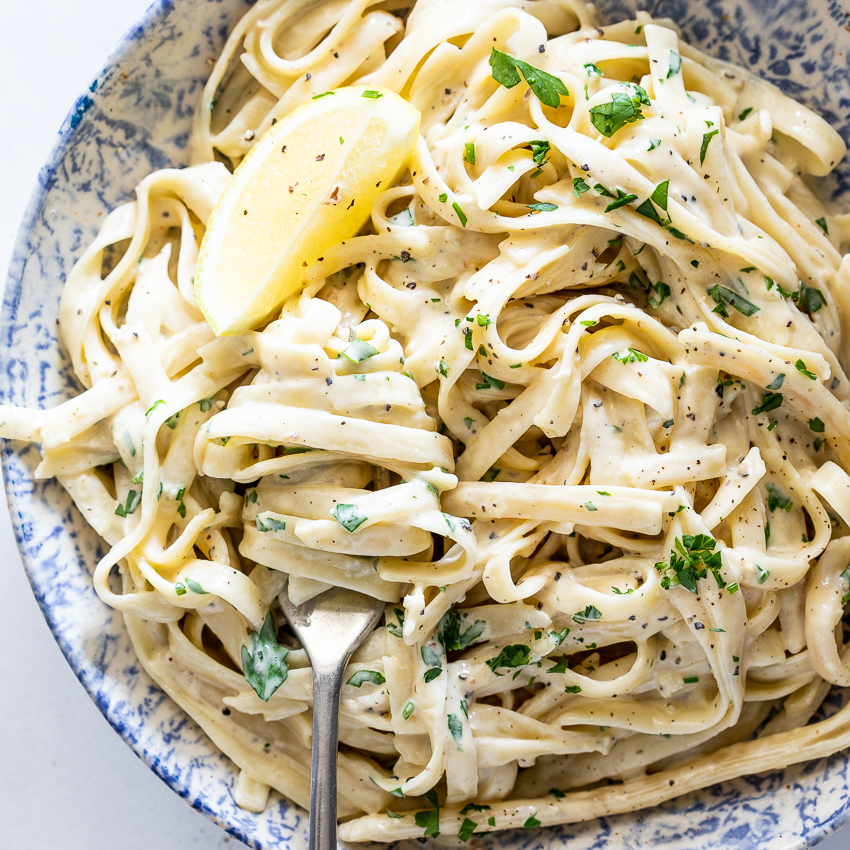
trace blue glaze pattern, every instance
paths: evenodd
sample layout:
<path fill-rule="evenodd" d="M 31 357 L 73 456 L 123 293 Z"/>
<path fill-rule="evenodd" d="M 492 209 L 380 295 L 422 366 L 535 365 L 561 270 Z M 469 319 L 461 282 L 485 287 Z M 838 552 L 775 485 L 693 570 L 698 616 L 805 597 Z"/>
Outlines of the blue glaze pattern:
<path fill-rule="evenodd" d="M 56 324 L 60 291 L 70 267 L 96 233 L 107 211 L 131 197 L 136 183 L 154 168 L 186 164 L 188 135 L 194 106 L 210 69 L 207 59 L 218 55 L 229 30 L 248 7 L 246 0 L 158 0 L 124 39 L 68 115 L 51 158 L 44 167 L 18 237 L 5 292 L 0 327 L 0 397 L 1 403 L 50 408 L 79 391 L 68 360 L 57 345 Z M 151 769 L 192 805 L 255 850 L 307 850 L 306 814 L 273 792 L 265 813 L 255 814 L 239 809 L 232 800 L 236 770 L 198 727 L 144 674 L 133 652 L 121 616 L 101 603 L 91 586 L 91 568 L 103 554 L 103 544 L 78 513 L 59 483 L 32 478 L 39 459 L 37 447 L 16 443 L 2 445 L 2 463 L 15 534 L 35 596 L 68 662 L 107 720 Z M 522 850 L 567 846 L 572 850 L 664 848 L 668 850 L 795 850 L 813 845 L 850 819 L 850 754 L 838 754 L 830 758 L 716 785 L 645 811 L 540 831 L 518 830 L 485 838 L 488 848 Z M 832 0 L 698 0 L 604 0 L 597 4 L 607 20 L 634 16 L 637 7 L 677 21 L 687 39 L 709 53 L 749 67 L 831 120 L 850 143 L 850 16 L 843 5 Z M 845 160 L 830 188 L 850 198 L 850 168 Z"/>

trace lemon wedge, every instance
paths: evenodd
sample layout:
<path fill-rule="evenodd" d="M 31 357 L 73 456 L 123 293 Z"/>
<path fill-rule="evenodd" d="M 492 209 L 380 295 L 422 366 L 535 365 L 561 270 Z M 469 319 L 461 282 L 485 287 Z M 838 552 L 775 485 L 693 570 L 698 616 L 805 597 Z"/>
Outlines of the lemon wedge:
<path fill-rule="evenodd" d="M 368 219 L 373 200 L 397 179 L 413 150 L 419 129 L 420 113 L 400 96 L 386 89 L 359 86 L 337 89 L 302 105 L 266 132 L 236 169 L 210 217 L 202 242 L 195 277 L 195 292 L 202 312 L 217 335 L 239 334 L 258 326 L 288 297 L 303 287 L 303 272 L 331 246 L 354 235 Z"/>

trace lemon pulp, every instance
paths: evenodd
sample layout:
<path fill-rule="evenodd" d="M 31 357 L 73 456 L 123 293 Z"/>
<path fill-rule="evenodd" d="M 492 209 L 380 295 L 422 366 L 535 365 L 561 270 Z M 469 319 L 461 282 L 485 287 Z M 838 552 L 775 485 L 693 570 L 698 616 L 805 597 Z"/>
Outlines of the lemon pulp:
<path fill-rule="evenodd" d="M 201 310 L 217 335 L 239 334 L 260 325 L 285 299 L 302 288 L 305 269 L 318 260 L 329 247 L 354 235 L 368 219 L 373 200 L 397 179 L 414 147 L 419 127 L 420 112 L 392 91 L 359 86 L 343 88 L 306 103 L 269 129 L 237 168 L 209 219 L 201 246 L 195 280 L 195 290 Z"/>

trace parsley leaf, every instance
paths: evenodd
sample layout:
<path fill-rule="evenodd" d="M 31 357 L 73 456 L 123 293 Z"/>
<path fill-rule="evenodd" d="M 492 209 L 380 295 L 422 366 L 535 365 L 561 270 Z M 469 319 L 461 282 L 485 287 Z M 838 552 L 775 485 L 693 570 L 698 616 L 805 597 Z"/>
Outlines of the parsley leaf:
<path fill-rule="evenodd" d="M 733 290 L 719 284 L 715 284 L 707 289 L 707 294 L 714 300 L 717 305 L 712 312 L 716 313 L 725 318 L 729 316 L 726 306 L 732 307 L 745 316 L 749 317 L 760 311 L 760 308 Z"/>
<path fill-rule="evenodd" d="M 241 651 L 244 675 L 246 680 L 265 703 L 287 679 L 289 669 L 286 660 L 290 650 L 278 644 L 273 614 L 269 611 L 259 633 L 255 631 L 250 631 L 251 649 L 243 645 Z"/>
<path fill-rule="evenodd" d="M 342 355 L 353 362 L 359 363 L 380 353 L 379 350 L 364 340 L 357 339 L 352 342 L 343 350 Z"/>
<path fill-rule="evenodd" d="M 388 623 L 386 627 L 390 634 L 398 638 L 403 638 L 404 610 L 399 608 L 394 608 L 393 611 L 397 618 L 398 624 Z"/>
<path fill-rule="evenodd" d="M 408 720 L 411 715 L 415 709 L 415 704 L 412 700 L 408 700 L 403 709 L 402 715 L 404 720 Z"/>
<path fill-rule="evenodd" d="M 649 306 L 654 309 L 658 309 L 667 297 L 671 296 L 671 289 L 669 285 L 662 281 L 658 281 L 651 287 L 648 302 Z"/>
<path fill-rule="evenodd" d="M 456 745 L 459 751 L 462 749 L 461 744 L 463 733 L 462 722 L 455 714 L 451 713 L 447 715 L 447 722 L 448 728 Z"/>
<path fill-rule="evenodd" d="M 504 647 L 496 657 L 486 661 L 487 666 L 496 674 L 499 667 L 512 668 L 522 667 L 528 664 L 531 651 L 530 647 L 526 645 L 513 644 Z"/>
<path fill-rule="evenodd" d="M 433 811 L 422 811 L 414 813 L 414 821 L 417 827 L 424 829 L 423 837 L 436 837 L 440 835 L 439 826 L 439 803 L 435 792 L 431 790 L 424 795 L 426 799 L 433 807 Z"/>
<path fill-rule="evenodd" d="M 266 519 L 262 519 L 257 515 L 255 522 L 257 530 L 261 532 L 276 532 L 286 530 L 286 522 L 278 520 L 272 517 L 266 517 Z"/>
<path fill-rule="evenodd" d="M 579 177 L 573 179 L 573 194 L 578 198 L 590 189 L 590 188 L 583 178 Z"/>
<path fill-rule="evenodd" d="M 634 86 L 635 93 L 631 96 L 622 92 L 613 93 L 611 102 L 598 105 L 589 109 L 591 121 L 596 129 L 605 136 L 610 138 L 627 124 L 636 122 L 646 117 L 642 114 L 641 105 L 650 105 L 650 100 L 644 89 L 639 86 Z"/>
<path fill-rule="evenodd" d="M 719 129 L 715 129 L 704 134 L 700 151 L 700 166 L 703 166 L 705 157 L 707 153 L 708 147 L 713 137 L 719 133 Z"/>
<path fill-rule="evenodd" d="M 554 211 L 558 209 L 558 206 L 550 203 L 535 203 L 527 206 L 527 208 L 534 211 Z"/>
<path fill-rule="evenodd" d="M 806 365 L 802 359 L 798 359 L 794 365 L 797 370 L 806 377 L 812 380 L 817 380 L 817 377 L 814 373 L 807 369 Z"/>
<path fill-rule="evenodd" d="M 813 419 L 809 419 L 808 422 L 810 429 L 814 432 L 819 433 L 823 433 L 825 429 L 824 423 L 817 417 Z"/>
<path fill-rule="evenodd" d="M 766 392 L 763 398 L 762 404 L 752 409 L 752 415 L 757 415 L 771 411 L 781 406 L 784 397 L 782 393 Z"/>
<path fill-rule="evenodd" d="M 816 219 L 815 223 L 821 228 L 826 235 L 829 235 L 828 225 L 824 217 Z"/>
<path fill-rule="evenodd" d="M 572 615 L 573 620 L 577 623 L 582 624 L 590 620 L 597 620 L 602 617 L 602 613 L 593 605 L 589 605 L 582 611 L 577 612 Z"/>
<path fill-rule="evenodd" d="M 666 212 L 668 205 L 668 193 L 670 180 L 668 179 L 657 185 L 650 196 L 651 200 L 660 208 Z"/>
<path fill-rule="evenodd" d="M 769 482 L 765 484 L 768 495 L 768 509 L 772 512 L 778 508 L 790 512 L 793 506 L 793 501 L 787 496 L 777 487 L 773 484 Z"/>
<path fill-rule="evenodd" d="M 669 69 L 666 77 L 669 78 L 679 73 L 682 65 L 682 60 L 679 53 L 671 49 L 669 52 Z"/>
<path fill-rule="evenodd" d="M 528 144 L 531 148 L 533 156 L 533 160 L 538 166 L 542 166 L 547 161 L 546 158 L 550 152 L 551 146 L 549 141 L 543 140 L 533 140 L 528 142 Z"/>
<path fill-rule="evenodd" d="M 346 684 L 359 688 L 366 682 L 378 685 L 384 684 L 386 681 L 385 677 L 379 672 L 370 670 L 361 670 L 356 672 L 347 680 Z"/>
<path fill-rule="evenodd" d="M 510 55 L 492 48 L 489 63 L 492 69 L 491 74 L 496 81 L 507 88 L 512 88 L 520 82 L 520 73 L 535 95 L 542 103 L 552 108 L 558 108 L 560 104 L 560 96 L 569 96 L 569 90 L 560 79 Z"/>
<path fill-rule="evenodd" d="M 538 813 L 536 810 L 523 824 L 524 828 L 534 828 L 542 826 L 540 819 L 539 821 L 536 816 Z"/>
<path fill-rule="evenodd" d="M 446 652 L 464 650 L 485 631 L 486 622 L 482 620 L 477 620 L 465 630 L 461 632 L 462 617 L 454 610 L 450 610 L 442 617 L 437 626 L 437 637 Z"/>
<path fill-rule="evenodd" d="M 468 220 L 467 217 L 457 202 L 452 203 L 452 207 L 457 215 L 461 225 L 465 228 Z"/>
<path fill-rule="evenodd" d="M 618 197 L 606 206 L 604 212 L 607 213 L 620 208 L 628 204 L 637 199 L 637 194 L 627 194 L 619 189 L 617 191 Z"/>
<path fill-rule="evenodd" d="M 505 386 L 504 382 L 498 379 L 492 377 L 481 371 L 478 373 L 481 375 L 483 383 L 476 384 L 476 390 L 485 390 L 490 389 L 503 390 Z"/>
<path fill-rule="evenodd" d="M 476 164 L 475 143 L 465 143 L 464 148 L 464 160 L 470 164 L 474 165 Z"/>
<path fill-rule="evenodd" d="M 460 841 L 468 841 L 473 834 L 478 825 L 476 822 L 467 817 L 465 817 L 462 823 L 457 836 Z"/>
<path fill-rule="evenodd" d="M 332 513 L 333 517 L 349 532 L 353 532 L 368 519 L 359 509 L 356 505 L 350 504 L 338 504 L 334 509 Z"/>
<path fill-rule="evenodd" d="M 625 353 L 620 352 L 616 352 L 611 356 L 620 363 L 647 362 L 650 357 L 635 349 L 629 347 Z"/>
<path fill-rule="evenodd" d="M 119 504 L 116 508 L 114 512 L 117 516 L 125 517 L 134 513 L 138 507 L 142 499 L 142 491 L 129 490 L 127 496 L 126 501 L 124 505 Z"/>

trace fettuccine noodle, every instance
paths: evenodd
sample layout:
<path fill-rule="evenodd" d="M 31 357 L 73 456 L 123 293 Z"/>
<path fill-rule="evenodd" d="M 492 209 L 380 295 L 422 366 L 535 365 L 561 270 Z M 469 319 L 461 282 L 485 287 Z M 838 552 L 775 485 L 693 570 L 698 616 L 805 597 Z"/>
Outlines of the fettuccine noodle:
<path fill-rule="evenodd" d="M 93 575 L 99 598 L 122 612 L 143 667 L 236 764 L 238 804 L 261 812 L 272 787 L 304 807 L 309 801 L 312 682 L 308 659 L 286 627 L 276 598 L 286 581 L 296 603 L 340 585 L 387 602 L 385 621 L 353 656 L 341 699 L 339 810 L 345 840 L 384 840 L 565 823 L 639 809 L 718 781 L 828 755 L 850 745 L 850 707 L 810 724 L 832 686 L 850 687 L 850 655 L 840 622 L 850 586 L 850 334 L 850 260 L 838 250 L 850 234 L 849 218 L 831 214 L 811 189 L 846 153 L 830 125 L 771 86 L 680 41 L 675 23 L 647 16 L 603 27 L 580 0 L 419 0 L 408 13 L 409 0 L 261 0 L 239 22 L 214 68 L 195 115 L 189 168 L 156 170 L 137 186 L 136 199 L 112 212 L 69 276 L 62 296 L 60 333 L 84 392 L 50 411 L 3 408 L 1 436 L 41 443 L 40 478 L 56 477 L 110 548 Z M 304 287 L 264 329 L 217 339 L 197 307 L 192 280 L 206 222 L 232 171 L 266 129 L 313 96 L 354 83 L 391 88 L 422 112 L 421 134 L 407 173 L 378 197 L 368 227 L 304 270 Z M 269 697 L 247 682 L 243 665 L 270 612 L 287 678 Z"/>

